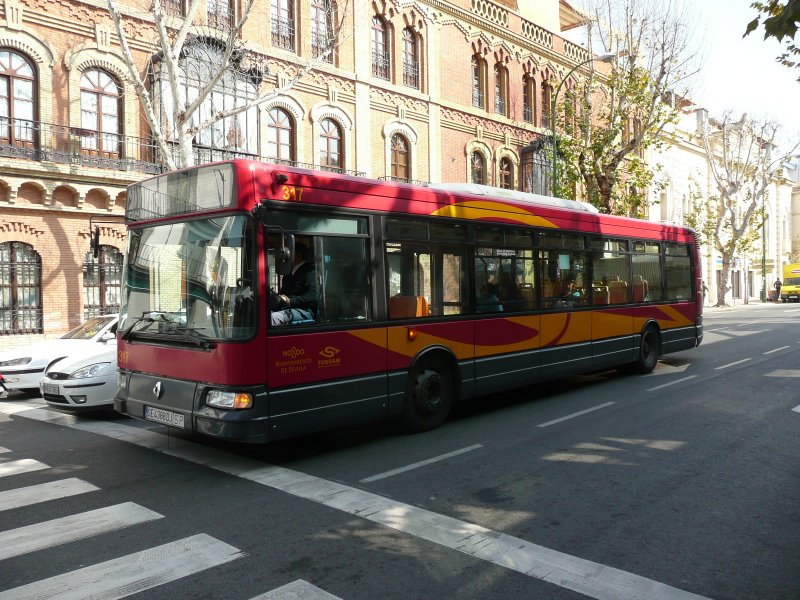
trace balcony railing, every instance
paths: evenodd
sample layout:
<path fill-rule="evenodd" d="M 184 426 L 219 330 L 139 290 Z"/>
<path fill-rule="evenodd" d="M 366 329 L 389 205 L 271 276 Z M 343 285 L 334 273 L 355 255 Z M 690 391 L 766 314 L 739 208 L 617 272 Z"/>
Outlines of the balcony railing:
<path fill-rule="evenodd" d="M 495 95 L 494 102 L 494 112 L 501 115 L 506 115 L 506 103 L 505 98 L 499 95 Z"/>
<path fill-rule="evenodd" d="M 472 106 L 480 108 L 484 108 L 484 94 L 481 90 L 473 89 L 472 94 Z"/>
<path fill-rule="evenodd" d="M 146 139 L 94 131 L 33 121 L 0 117 L 0 157 L 13 158 L 131 172 L 141 174 L 159 174 L 168 170 L 163 159 L 163 153 L 154 141 Z M 258 154 L 234 149 L 225 149 L 195 145 L 193 149 L 194 163 L 199 164 L 241 158 L 346 174 L 366 178 L 366 172 L 326 167 L 295 161 L 263 157 Z M 178 146 L 170 143 L 170 152 L 174 161 L 178 162 Z"/>
<path fill-rule="evenodd" d="M 293 20 L 281 18 L 273 18 L 271 27 L 272 35 L 272 45 L 276 47 L 292 51 L 295 51 L 295 24 Z"/>
<path fill-rule="evenodd" d="M 389 80 L 390 78 L 390 56 L 388 52 L 379 50 L 372 50 L 372 73 L 373 75 L 382 79 Z"/>
<path fill-rule="evenodd" d="M 419 89 L 419 65 L 415 62 L 403 62 L 403 77 L 404 85 L 412 88 Z"/>
<path fill-rule="evenodd" d="M 146 173 L 160 173 L 164 170 L 153 142 L 149 140 L 111 133 L 104 133 L 90 130 L 21 119 L 10 119 L 0 116 L 0 157 L 27 159 L 37 161 Z"/>
<path fill-rule="evenodd" d="M 333 46 L 334 40 L 332 35 L 317 31 L 312 30 L 311 38 L 312 46 L 312 54 L 313 58 L 320 58 L 327 52 L 323 59 L 325 61 L 329 63 L 334 63 L 334 50 Z"/>

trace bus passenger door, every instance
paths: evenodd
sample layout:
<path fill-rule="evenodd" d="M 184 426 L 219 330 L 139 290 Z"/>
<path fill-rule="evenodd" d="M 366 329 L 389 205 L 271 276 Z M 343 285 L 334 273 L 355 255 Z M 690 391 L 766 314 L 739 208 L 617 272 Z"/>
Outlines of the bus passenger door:
<path fill-rule="evenodd" d="M 388 329 L 388 362 L 390 410 L 395 413 L 401 410 L 405 397 L 408 371 L 413 362 L 427 361 L 450 370 L 463 395 L 471 395 L 473 383 L 474 329 L 471 321 L 458 319 L 458 315 L 466 315 L 469 310 L 468 275 L 465 247 L 417 242 L 386 242 L 386 261 L 388 272 L 388 316 L 391 323 Z"/>
<path fill-rule="evenodd" d="M 384 327 L 372 326 L 372 305 L 369 285 L 367 241 L 365 237 L 324 235 L 306 236 L 296 234 L 297 240 L 311 249 L 309 260 L 313 262 L 318 298 L 312 319 L 277 325 L 268 324 L 268 355 L 270 426 L 272 439 L 380 418 L 387 414 L 386 331 Z"/>

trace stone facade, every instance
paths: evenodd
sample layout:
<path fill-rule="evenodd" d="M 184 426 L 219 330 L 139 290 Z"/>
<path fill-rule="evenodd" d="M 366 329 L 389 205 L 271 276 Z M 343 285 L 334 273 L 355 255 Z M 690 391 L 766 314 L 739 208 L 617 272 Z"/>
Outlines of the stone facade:
<path fill-rule="evenodd" d="M 259 106 L 257 158 L 269 159 L 269 112 L 278 107 L 292 119 L 292 162 L 320 167 L 321 125 L 328 118 L 341 129 L 342 169 L 375 179 L 392 175 L 392 140 L 399 135 L 407 144 L 405 179 L 416 181 L 470 181 L 473 176 L 471 159 L 483 157 L 485 183 L 524 189 L 531 182 L 522 176 L 525 148 L 546 137 L 550 128 L 542 109 L 544 89 L 556 85 L 575 64 L 589 57 L 585 50 L 560 37 L 561 29 L 576 25 L 581 17 L 562 0 L 533 3 L 521 0 L 360 0 L 352 2 L 334 62 L 321 64 L 284 93 Z M 104 1 L 95 0 L 4 0 L 0 5 L 0 50 L 25 57 L 34 71 L 34 113 L 25 123 L 34 129 L 29 139 L 0 138 L 0 245 L 16 242 L 30 246 L 40 258 L 40 328 L 22 333 L 0 328 L 0 350 L 58 335 L 79 324 L 87 314 L 87 292 L 83 276 L 92 228 L 100 226 L 102 244 L 123 253 L 125 246 L 124 210 L 126 186 L 161 169 L 124 63 L 121 47 Z M 242 36 L 249 49 L 262 55 L 270 68 L 261 85 L 274 88 L 284 86 L 313 55 L 311 15 L 312 0 L 279 0 L 289 8 L 294 27 L 291 45 L 276 39 L 272 0 L 258 0 Z M 119 90 L 117 146 L 111 154 L 91 151 L 102 135 L 86 130 L 82 117 L 82 75 L 91 69 L 103 72 L 115 81 Z M 131 3 L 121 2 L 133 53 L 145 74 L 155 36 L 152 22 Z M 385 29 L 386 71 L 375 71 L 373 28 L 377 17 Z M 418 53 L 409 72 L 404 60 L 408 35 L 412 37 Z M 481 101 L 475 102 L 472 59 L 479 60 Z M 529 86 L 526 108 L 522 95 L 525 80 Z M 509 174 L 501 181 L 501 163 Z M 205 7 L 200 6 L 199 19 L 203 22 Z"/>

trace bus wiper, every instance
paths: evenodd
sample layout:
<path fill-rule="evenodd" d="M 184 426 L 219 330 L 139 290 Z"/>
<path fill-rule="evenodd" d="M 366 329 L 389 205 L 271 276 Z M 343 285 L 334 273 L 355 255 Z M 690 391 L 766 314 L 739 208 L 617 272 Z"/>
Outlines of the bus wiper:
<path fill-rule="evenodd" d="M 204 350 L 207 350 L 215 347 L 216 345 L 197 332 L 195 329 L 188 327 L 181 327 L 174 325 L 167 330 L 167 331 L 178 335 L 184 339 L 198 346 Z"/>
<path fill-rule="evenodd" d="M 135 327 L 142 322 L 149 324 L 154 322 L 157 320 L 162 320 L 169 323 L 174 323 L 167 315 L 172 314 L 165 311 L 147 311 L 142 313 L 142 316 L 138 318 L 129 326 L 125 330 L 122 334 L 120 340 L 128 340 L 130 335 Z"/>

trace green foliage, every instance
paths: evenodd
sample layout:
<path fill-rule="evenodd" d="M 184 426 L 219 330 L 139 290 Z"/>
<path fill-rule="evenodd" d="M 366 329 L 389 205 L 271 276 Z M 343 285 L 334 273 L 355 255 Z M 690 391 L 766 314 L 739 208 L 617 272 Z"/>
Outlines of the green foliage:
<path fill-rule="evenodd" d="M 560 134 L 558 138 L 558 152 L 560 177 L 558 194 L 567 197 L 574 188 L 581 185 L 584 198 L 606 213 L 634 216 L 645 216 L 648 190 L 658 189 L 662 184 L 656 182 L 657 170 L 646 163 L 643 157 L 648 148 L 662 144 L 661 131 L 666 125 L 677 121 L 679 110 L 663 102 L 647 70 L 627 62 L 615 67 L 602 90 L 590 79 L 570 90 L 559 104 L 557 115 Z"/>
<path fill-rule="evenodd" d="M 759 15 L 748 24 L 743 37 L 748 35 L 763 25 L 765 40 L 772 36 L 782 43 L 786 37 L 786 52 L 778 56 L 776 60 L 785 66 L 792 68 L 800 68 L 800 49 L 793 41 L 796 36 L 800 19 L 800 0 L 769 0 L 765 2 L 751 2 L 751 7 L 759 11 Z"/>

